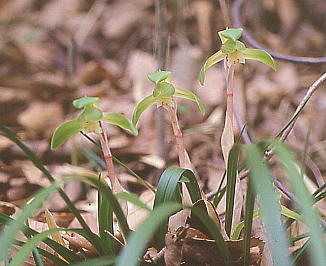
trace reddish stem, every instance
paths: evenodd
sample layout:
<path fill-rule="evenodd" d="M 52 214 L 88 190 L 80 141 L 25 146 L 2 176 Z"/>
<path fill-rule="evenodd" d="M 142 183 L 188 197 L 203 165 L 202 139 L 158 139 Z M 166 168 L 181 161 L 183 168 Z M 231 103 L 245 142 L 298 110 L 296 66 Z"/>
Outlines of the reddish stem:
<path fill-rule="evenodd" d="M 111 152 L 109 146 L 108 140 L 105 128 L 105 127 L 100 120 L 99 123 L 102 131 L 100 135 L 100 139 L 103 155 L 106 163 L 108 175 L 111 183 L 111 185 L 112 187 L 116 179 L 116 176 Z"/>
<path fill-rule="evenodd" d="M 176 141 L 178 150 L 179 162 L 180 167 L 183 168 L 189 168 L 191 167 L 190 162 L 188 158 L 184 143 L 182 132 L 179 125 L 175 106 L 166 105 L 165 107 L 169 115 Z"/>

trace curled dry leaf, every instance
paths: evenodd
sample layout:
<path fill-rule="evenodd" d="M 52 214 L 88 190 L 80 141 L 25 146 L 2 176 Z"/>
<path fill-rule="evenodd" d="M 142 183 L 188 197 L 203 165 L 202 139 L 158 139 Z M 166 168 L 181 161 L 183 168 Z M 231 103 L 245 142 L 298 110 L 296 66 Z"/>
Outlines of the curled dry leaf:
<path fill-rule="evenodd" d="M 69 247 L 74 250 L 78 252 L 80 251 L 78 250 L 83 250 L 86 254 L 90 256 L 94 256 L 98 255 L 97 251 L 96 250 L 90 242 L 88 241 L 83 237 L 76 233 L 72 233 L 64 232 L 63 234 L 62 232 L 62 237 L 67 241 L 69 242 Z"/>

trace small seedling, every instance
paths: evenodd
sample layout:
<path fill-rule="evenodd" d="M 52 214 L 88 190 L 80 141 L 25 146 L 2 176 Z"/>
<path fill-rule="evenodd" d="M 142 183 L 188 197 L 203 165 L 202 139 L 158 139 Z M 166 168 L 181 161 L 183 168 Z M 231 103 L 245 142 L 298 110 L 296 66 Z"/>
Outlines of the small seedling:
<path fill-rule="evenodd" d="M 184 146 L 184 142 L 181 130 L 178 121 L 176 110 L 176 104 L 174 100 L 174 96 L 191 100 L 197 104 L 202 114 L 205 114 L 205 108 L 201 100 L 192 92 L 174 87 L 168 80 L 172 72 L 166 71 L 158 71 L 148 75 L 149 80 L 155 84 L 155 87 L 153 91 L 152 95 L 146 97 L 139 103 L 135 109 L 133 114 L 132 121 L 135 127 L 139 119 L 141 114 L 149 107 L 154 104 L 157 104 L 158 107 L 161 106 L 167 110 L 172 126 L 178 148 L 179 162 L 181 168 L 191 168 L 190 160 Z"/>
<path fill-rule="evenodd" d="M 271 67 L 276 71 L 277 69 L 277 65 L 273 58 L 270 54 L 263 50 L 246 48 L 244 44 L 238 39 L 241 37 L 243 29 L 239 28 L 231 28 L 233 29 L 228 29 L 218 32 L 220 38 L 222 43 L 221 49 L 206 60 L 200 72 L 199 79 L 202 86 L 204 84 L 205 74 L 208 68 L 221 61 L 224 59 L 225 68 L 227 73 L 227 87 L 226 94 L 227 100 L 225 124 L 221 139 L 221 144 L 224 159 L 227 165 L 228 154 L 234 143 L 233 122 L 233 84 L 235 65 L 242 62 L 244 64 L 246 59 L 252 59 L 263 63 Z"/>
<path fill-rule="evenodd" d="M 83 109 L 83 112 L 74 120 L 68 121 L 57 128 L 54 133 L 51 140 L 51 149 L 53 150 L 59 147 L 71 137 L 81 131 L 92 132 L 99 134 L 103 154 L 106 162 L 108 174 L 113 191 L 115 186 L 115 185 L 120 186 L 118 179 L 116 177 L 111 152 L 109 147 L 107 135 L 104 122 L 106 122 L 118 126 L 123 129 L 130 131 L 135 135 L 138 135 L 138 131 L 130 121 L 124 115 L 116 113 L 104 113 L 98 108 L 99 104 L 99 98 L 95 97 L 83 97 L 73 101 L 74 108 Z"/>

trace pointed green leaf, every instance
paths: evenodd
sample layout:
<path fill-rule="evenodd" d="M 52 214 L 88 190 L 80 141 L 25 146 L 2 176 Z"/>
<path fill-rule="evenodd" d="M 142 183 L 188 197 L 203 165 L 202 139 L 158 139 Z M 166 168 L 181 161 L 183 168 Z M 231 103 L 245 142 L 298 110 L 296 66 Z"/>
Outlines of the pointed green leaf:
<path fill-rule="evenodd" d="M 228 29 L 218 32 L 218 33 L 221 39 L 222 43 L 224 43 L 227 39 L 235 41 L 239 39 L 241 37 L 243 30 L 242 28 L 230 28 L 232 29 Z"/>
<path fill-rule="evenodd" d="M 157 187 L 157 191 L 155 196 L 154 205 L 154 209 L 161 205 L 164 205 L 170 202 L 176 202 L 181 203 L 181 196 L 179 188 L 179 183 L 182 177 L 186 177 L 190 182 L 185 183 L 189 192 L 191 199 L 193 203 L 201 199 L 201 192 L 196 178 L 192 171 L 186 169 L 174 167 L 168 167 L 162 174 L 159 180 Z M 155 237 L 158 243 L 162 248 L 164 245 L 164 238 L 167 231 L 168 225 L 168 219 L 163 223 L 162 223 Z"/>
<path fill-rule="evenodd" d="M 153 96 L 154 95 L 151 95 L 145 98 L 140 102 L 139 102 L 134 111 L 132 118 L 132 123 L 133 123 L 135 127 L 139 119 L 141 114 L 149 107 L 154 104 L 156 100 Z"/>
<path fill-rule="evenodd" d="M 196 103 L 197 103 L 198 106 L 202 114 L 205 115 L 206 109 L 205 111 L 205 107 L 203 103 L 197 95 L 189 91 L 176 88 L 176 92 L 175 96 L 182 98 L 188 99 Z"/>
<path fill-rule="evenodd" d="M 250 49 L 248 48 L 242 51 L 242 52 L 244 55 L 246 60 L 247 59 L 251 59 L 262 62 L 263 63 L 269 66 L 275 70 L 276 72 L 277 68 L 277 65 L 275 61 L 271 55 L 265 51 L 257 49 Z"/>
<path fill-rule="evenodd" d="M 71 137 L 73 136 L 83 129 L 83 122 L 77 120 L 73 120 L 63 124 L 56 129 L 52 137 L 51 142 L 51 150 L 53 150 L 57 148 L 61 145 L 67 140 Z"/>
<path fill-rule="evenodd" d="M 151 237 L 161 224 L 171 215 L 175 213 L 181 209 L 181 204 L 173 203 L 169 202 L 154 209 L 145 220 L 138 228 L 137 231 L 132 232 L 129 237 L 127 241 L 127 245 L 124 246 L 118 256 L 116 266 L 135 266 L 140 264 L 139 258 L 142 254 L 147 244 Z"/>
<path fill-rule="evenodd" d="M 226 201 L 225 222 L 225 229 L 228 236 L 231 236 L 232 220 L 233 220 L 234 206 L 235 193 L 236 183 L 238 171 L 238 163 L 240 154 L 240 150 L 241 146 L 239 144 L 235 144 L 231 149 L 228 156 L 227 165 L 227 178 L 226 197 Z"/>
<path fill-rule="evenodd" d="M 104 121 L 114 125 L 118 126 L 123 129 L 131 131 L 133 134 L 137 136 L 138 135 L 138 131 L 128 118 L 121 114 L 115 113 L 104 113 L 103 120 Z"/>
<path fill-rule="evenodd" d="M 266 231 L 268 241 L 270 245 L 273 262 L 273 265 L 277 265 L 284 266 L 291 265 L 288 249 L 288 242 L 286 236 L 284 227 L 281 219 L 279 198 L 275 191 L 272 181 L 272 177 L 269 170 L 264 161 L 263 154 L 258 148 L 256 144 L 251 144 L 244 146 L 247 164 L 250 171 L 250 179 L 251 179 L 256 191 L 258 200 L 260 206 L 261 214 Z"/>
<path fill-rule="evenodd" d="M 314 202 L 312 196 L 309 192 L 304 182 L 303 177 L 298 170 L 297 163 L 294 159 L 291 153 L 286 149 L 285 145 L 280 142 L 274 142 L 275 152 L 281 162 L 285 172 L 286 172 L 286 176 L 297 198 L 296 204 L 298 209 L 302 212 L 302 218 L 305 223 L 310 229 L 310 240 L 311 242 L 309 246 L 310 250 L 310 254 L 312 259 L 313 265 L 324 265 L 326 260 L 326 246 L 325 242 L 323 238 L 323 231 L 320 225 L 321 218 L 317 209 L 313 207 Z"/>
<path fill-rule="evenodd" d="M 88 105 L 97 103 L 99 102 L 99 98 L 97 97 L 92 97 L 84 96 L 86 97 L 82 97 L 73 101 L 73 106 L 78 109 L 82 108 Z"/>
<path fill-rule="evenodd" d="M 204 85 L 205 76 L 205 72 L 206 72 L 208 68 L 224 59 L 226 55 L 221 52 L 223 51 L 220 50 L 214 54 L 207 59 L 200 71 L 199 78 L 200 84 L 203 85 Z"/>
<path fill-rule="evenodd" d="M 103 117 L 103 113 L 98 108 L 91 106 L 86 106 L 83 112 L 82 112 L 78 118 L 79 121 L 96 122 L 97 122 Z"/>
<path fill-rule="evenodd" d="M 164 97 L 168 97 L 173 96 L 174 92 L 175 94 L 175 89 L 173 85 L 171 83 L 165 82 L 160 82 L 155 88 L 153 92 L 153 96 L 156 97 L 162 96 Z"/>
<path fill-rule="evenodd" d="M 172 73 L 169 71 L 159 71 L 152 73 L 148 75 L 148 79 L 154 83 L 157 84 L 164 80 L 166 80 Z"/>

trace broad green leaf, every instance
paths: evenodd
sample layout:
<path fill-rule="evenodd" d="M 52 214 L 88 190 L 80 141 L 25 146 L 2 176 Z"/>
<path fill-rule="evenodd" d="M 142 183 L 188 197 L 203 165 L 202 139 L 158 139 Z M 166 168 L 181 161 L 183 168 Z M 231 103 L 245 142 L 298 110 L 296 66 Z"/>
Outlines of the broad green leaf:
<path fill-rule="evenodd" d="M 181 179 L 185 176 L 190 182 L 185 183 L 189 192 L 192 202 L 194 203 L 202 198 L 200 189 L 195 176 L 192 171 L 186 169 L 174 167 L 168 167 L 162 174 L 159 180 L 155 197 L 154 204 L 154 209 L 161 205 L 165 204 L 169 202 L 175 202 L 180 203 L 182 202 L 179 187 L 179 183 Z M 164 247 L 164 238 L 167 231 L 168 225 L 168 219 L 160 226 L 159 230 L 155 236 L 160 246 Z"/>
<path fill-rule="evenodd" d="M 144 209 L 148 211 L 151 211 L 149 207 L 143 202 L 139 199 L 137 195 L 132 193 L 126 192 L 121 192 L 114 195 L 119 199 L 125 200 L 129 202 L 142 209 Z"/>
<path fill-rule="evenodd" d="M 223 43 L 227 40 L 231 40 L 235 41 L 239 39 L 241 37 L 243 30 L 242 28 L 230 28 L 232 29 L 228 29 L 221 31 L 218 32 L 218 33 L 221 39 L 222 43 Z"/>
<path fill-rule="evenodd" d="M 73 106 L 78 109 L 80 109 L 86 107 L 88 105 L 95 104 L 95 105 L 99 103 L 99 98 L 97 97 L 92 97 L 84 96 L 86 97 L 82 97 L 73 101 Z"/>
<path fill-rule="evenodd" d="M 203 85 L 204 85 L 205 78 L 205 74 L 208 68 L 210 68 L 210 67 L 224 59 L 226 55 L 220 50 L 208 58 L 202 67 L 200 71 L 199 78 L 200 84 Z"/>
<path fill-rule="evenodd" d="M 227 176 L 226 197 L 226 201 L 225 222 L 225 229 L 228 236 L 231 236 L 232 221 L 233 219 L 234 208 L 235 192 L 236 182 L 238 171 L 238 162 L 240 154 L 240 147 L 242 147 L 238 144 L 235 144 L 231 149 L 229 153 L 228 159 L 227 170 Z"/>
<path fill-rule="evenodd" d="M 286 238 L 284 227 L 281 219 L 279 198 L 275 191 L 272 181 L 272 177 L 263 159 L 262 152 L 253 144 L 244 146 L 244 150 L 246 155 L 246 159 L 250 172 L 250 177 L 255 188 L 255 189 L 260 207 L 262 217 L 265 227 L 267 235 L 267 239 L 270 243 L 272 258 L 274 265 L 283 266 L 292 265 L 288 253 L 288 242 Z"/>
<path fill-rule="evenodd" d="M 254 60 L 259 61 L 269 66 L 275 70 L 276 72 L 277 68 L 277 65 L 273 58 L 270 54 L 265 51 L 257 49 L 252 49 L 247 48 L 241 52 L 244 54 L 245 59 L 250 59 Z"/>
<path fill-rule="evenodd" d="M 103 115 L 102 111 L 95 107 L 91 106 L 86 106 L 84 109 L 84 110 L 80 115 L 77 120 L 85 122 L 98 122 L 103 116 Z"/>
<path fill-rule="evenodd" d="M 57 148 L 70 138 L 79 132 L 84 129 L 84 124 L 80 121 L 76 120 L 72 120 L 65 123 L 59 126 L 55 131 L 52 137 L 51 142 L 51 150 L 53 150 Z"/>
<path fill-rule="evenodd" d="M 173 96 L 175 92 L 175 88 L 174 87 L 171 83 L 165 82 L 162 82 L 158 83 L 153 92 L 153 96 L 156 97 L 162 96 L 164 97 L 168 97 Z"/>
<path fill-rule="evenodd" d="M 278 142 L 274 142 L 274 145 L 276 154 L 280 160 L 286 173 L 286 176 L 290 183 L 297 198 L 297 207 L 302 213 L 301 217 L 310 230 L 310 242 L 309 249 L 311 254 L 311 258 L 315 265 L 321 266 L 325 264 L 326 258 L 326 246 L 325 242 L 323 238 L 323 231 L 320 226 L 321 217 L 318 212 L 313 206 L 314 202 L 313 197 L 309 192 L 304 183 L 303 178 L 298 169 L 297 164 L 293 158 L 290 152 L 286 149 L 284 145 Z"/>
<path fill-rule="evenodd" d="M 153 73 L 152 73 L 148 75 L 148 79 L 154 83 L 157 84 L 169 78 L 172 73 L 169 71 L 158 71 Z"/>
<path fill-rule="evenodd" d="M 154 209 L 136 231 L 131 233 L 126 245 L 122 249 L 118 257 L 116 265 L 119 266 L 135 266 L 140 264 L 139 258 L 142 254 L 147 244 L 151 237 L 161 224 L 168 219 L 169 216 L 175 213 L 181 209 L 181 204 L 173 203 L 169 203 L 163 204 Z"/>
<path fill-rule="evenodd" d="M 133 134 L 137 136 L 138 135 L 138 131 L 128 118 L 121 114 L 115 113 L 104 113 L 103 118 L 102 120 L 108 123 L 118 126 L 123 129 L 131 131 Z"/>
<path fill-rule="evenodd" d="M 196 103 L 197 103 L 198 106 L 202 114 L 204 115 L 206 111 L 203 103 L 199 97 L 195 94 L 189 91 L 176 88 L 176 92 L 175 96 L 178 97 L 188 99 Z"/>
<path fill-rule="evenodd" d="M 54 177 L 50 173 L 44 166 L 38 157 L 10 130 L 6 127 L 0 122 L 0 130 L 6 137 L 14 142 L 26 155 L 33 163 L 45 176 L 53 184 L 55 181 Z M 69 198 L 61 188 L 59 188 L 58 192 L 67 205 L 70 210 L 75 216 L 85 231 L 88 235 L 88 238 L 93 245 L 97 250 L 98 252 L 102 254 L 103 248 L 101 241 L 99 241 L 95 234 L 91 231 L 89 227 L 79 212 Z"/>
<path fill-rule="evenodd" d="M 133 125 L 134 123 L 135 128 L 136 126 L 141 114 L 149 107 L 154 104 L 156 100 L 153 96 L 154 95 L 151 95 L 145 98 L 140 102 L 138 104 L 135 109 L 133 113 L 132 120 Z"/>

